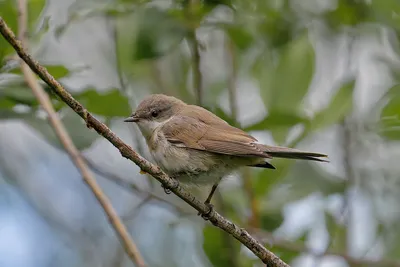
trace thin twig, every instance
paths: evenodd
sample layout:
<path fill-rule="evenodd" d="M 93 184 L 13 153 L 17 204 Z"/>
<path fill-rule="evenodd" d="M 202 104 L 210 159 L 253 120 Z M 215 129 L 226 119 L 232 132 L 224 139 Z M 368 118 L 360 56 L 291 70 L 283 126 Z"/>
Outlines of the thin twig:
<path fill-rule="evenodd" d="M 303 244 L 274 237 L 272 233 L 257 229 L 252 229 L 251 232 L 254 236 L 258 238 L 264 242 L 269 244 L 273 247 L 283 249 L 294 252 L 306 253 L 313 256 L 318 258 L 326 256 L 336 256 L 342 258 L 350 264 L 356 266 L 361 266 L 394 267 L 400 267 L 400 262 L 395 260 L 387 259 L 381 259 L 377 260 L 356 258 L 349 255 L 345 253 L 341 252 L 334 251 L 329 249 L 322 253 L 313 252 L 304 244 Z"/>
<path fill-rule="evenodd" d="M 352 157 L 352 133 L 350 127 L 350 116 L 348 116 L 342 121 L 343 137 L 343 163 L 346 181 L 346 190 L 344 194 L 344 199 L 342 209 L 342 216 L 345 226 L 345 242 L 343 248 L 346 253 L 350 252 L 351 240 L 351 233 L 353 210 L 351 201 L 352 195 L 352 191 L 356 181 L 356 174 L 354 171 Z M 349 32 L 348 50 L 349 56 L 347 57 L 346 66 L 349 72 L 351 71 L 352 57 L 350 56 L 354 47 L 355 42 L 355 38 L 353 34 Z"/>
<path fill-rule="evenodd" d="M 111 203 L 107 198 L 86 165 L 84 160 L 80 153 L 73 143 L 64 126 L 58 117 L 51 103 L 50 99 L 38 82 L 35 75 L 24 61 L 21 60 L 21 67 L 26 82 L 33 92 L 35 96 L 48 114 L 49 120 L 62 144 L 77 168 L 80 172 L 84 180 L 90 188 L 104 210 L 110 222 L 113 226 L 128 255 L 134 263 L 141 267 L 146 267 L 145 263 L 135 244 L 131 238 L 127 230 L 119 218 Z M 26 0 L 18 0 L 19 16 L 18 14 L 19 37 L 21 41 L 20 46 L 21 49 L 27 42 L 26 37 L 25 39 L 27 28 L 27 4 Z"/>
<path fill-rule="evenodd" d="M 193 24 L 187 36 L 187 38 L 191 52 L 192 60 L 193 87 L 195 91 L 196 99 L 196 104 L 202 106 L 203 104 L 203 81 L 201 69 L 201 58 L 199 49 L 200 45 L 196 35 L 196 29 L 197 25 Z M 195 10 L 198 4 L 198 0 L 189 0 L 187 4 L 186 15 L 189 21 L 196 21 L 195 14 Z"/>
<path fill-rule="evenodd" d="M 122 156 L 132 161 L 144 171 L 151 175 L 161 183 L 179 197 L 202 214 L 206 214 L 212 224 L 222 229 L 230 234 L 248 248 L 269 267 L 287 267 L 289 266 L 273 253 L 267 249 L 244 229 L 240 228 L 226 219 L 213 209 L 210 210 L 207 205 L 199 201 L 182 187 L 179 184 L 176 180 L 171 178 L 166 174 L 157 166 L 149 162 L 141 156 L 112 132 L 107 126 L 98 120 L 90 113 L 67 91 L 63 87 L 49 72 L 28 54 L 17 39 L 12 31 L 0 16 L 0 31 L 4 38 L 11 44 L 18 54 L 44 82 L 46 82 L 54 93 L 83 119 L 86 123 L 88 127 L 94 129 L 116 147 L 120 152 Z M 78 154 L 79 163 L 84 166 L 84 161 Z M 75 159 L 77 154 L 73 154 Z"/>
<path fill-rule="evenodd" d="M 199 50 L 199 46 L 195 30 L 193 30 L 193 32 L 189 34 L 189 37 L 191 41 L 191 46 L 193 65 L 192 63 L 193 77 L 193 86 L 195 90 L 196 94 L 197 105 L 203 105 L 203 96 L 202 91 L 203 85 L 201 69 L 201 58 Z"/>
<path fill-rule="evenodd" d="M 237 79 L 237 63 L 234 44 L 233 43 L 229 36 L 226 36 L 225 38 L 227 54 L 226 52 L 226 65 L 229 70 L 230 67 L 230 72 L 228 75 L 228 87 L 229 103 L 231 112 L 231 116 L 235 123 L 236 124 L 237 124 L 238 116 L 237 93 L 236 87 Z"/>
<path fill-rule="evenodd" d="M 352 162 L 351 137 L 351 132 L 349 128 L 349 123 L 346 119 L 342 124 L 343 134 L 343 164 L 345 172 L 346 180 L 346 192 L 345 192 L 341 215 L 344 220 L 344 224 L 346 225 L 345 232 L 346 230 L 345 236 L 346 240 L 345 241 L 345 245 L 344 249 L 347 253 L 350 249 L 349 244 L 351 237 L 350 238 L 351 231 L 350 233 L 352 211 L 351 200 L 352 195 L 351 192 L 353 185 L 354 187 L 355 180 L 354 182 L 355 176 Z"/>

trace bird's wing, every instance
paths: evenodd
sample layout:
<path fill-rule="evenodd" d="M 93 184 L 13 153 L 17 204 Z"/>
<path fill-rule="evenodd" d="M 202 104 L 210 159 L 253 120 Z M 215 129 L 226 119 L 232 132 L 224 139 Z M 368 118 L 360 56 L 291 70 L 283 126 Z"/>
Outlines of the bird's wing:
<path fill-rule="evenodd" d="M 209 126 L 215 127 L 220 130 L 225 130 L 231 132 L 235 132 L 235 134 L 246 137 L 253 140 L 255 143 L 258 140 L 241 129 L 231 126 L 227 122 L 211 112 L 199 106 L 193 105 L 188 105 L 180 111 L 180 115 L 192 118 L 204 123 Z"/>
<path fill-rule="evenodd" d="M 256 139 L 245 132 L 226 123 L 220 123 L 214 120 L 214 123 L 206 123 L 196 117 L 179 115 L 174 117 L 163 126 L 162 131 L 167 140 L 172 144 L 179 147 L 183 147 L 211 152 L 215 153 L 246 157 L 251 157 L 251 156 L 267 158 L 272 157 L 260 149 Z"/>

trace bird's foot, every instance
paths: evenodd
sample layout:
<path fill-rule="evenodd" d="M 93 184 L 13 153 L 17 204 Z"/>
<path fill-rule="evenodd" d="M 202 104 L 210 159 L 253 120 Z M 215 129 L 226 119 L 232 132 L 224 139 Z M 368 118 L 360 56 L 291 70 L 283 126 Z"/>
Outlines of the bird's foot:
<path fill-rule="evenodd" d="M 167 187 L 163 184 L 161 184 L 161 186 L 166 194 L 171 194 L 172 190 L 171 192 L 171 188 Z M 172 187 L 177 188 L 178 188 L 179 184 L 179 182 L 177 181 L 175 181 L 175 185 Z"/>
<path fill-rule="evenodd" d="M 166 194 L 171 194 L 171 190 L 168 188 L 163 184 L 161 186 Z"/>
<path fill-rule="evenodd" d="M 208 211 L 205 213 L 198 212 L 198 216 L 202 215 L 200 216 L 206 221 L 210 219 L 210 215 L 214 209 L 214 207 L 211 203 L 207 202 L 204 202 L 204 204 L 208 207 Z"/>

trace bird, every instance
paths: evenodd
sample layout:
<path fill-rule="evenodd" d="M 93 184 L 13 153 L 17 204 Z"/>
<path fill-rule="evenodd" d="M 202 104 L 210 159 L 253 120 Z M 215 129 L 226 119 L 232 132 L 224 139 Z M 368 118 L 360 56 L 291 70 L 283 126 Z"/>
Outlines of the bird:
<path fill-rule="evenodd" d="M 327 155 L 320 153 L 308 152 L 286 147 L 272 146 L 260 143 L 256 138 L 244 131 L 229 124 L 224 120 L 201 106 L 188 104 L 177 98 L 162 94 L 151 94 L 144 98 L 139 104 L 136 109 L 124 122 L 136 123 L 145 140 L 151 154 L 156 164 L 167 174 L 172 178 L 183 184 L 193 184 L 200 187 L 213 185 L 204 203 L 212 209 L 211 200 L 222 178 L 240 167 L 245 166 L 259 168 L 276 169 L 268 160 L 275 158 L 281 158 L 328 162 Z M 166 193 L 171 193 L 165 187 Z"/>

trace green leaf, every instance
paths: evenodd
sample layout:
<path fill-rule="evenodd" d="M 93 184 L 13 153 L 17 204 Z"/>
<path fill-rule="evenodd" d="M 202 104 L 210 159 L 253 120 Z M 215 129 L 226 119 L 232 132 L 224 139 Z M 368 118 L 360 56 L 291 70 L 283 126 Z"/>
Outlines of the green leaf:
<path fill-rule="evenodd" d="M 38 102 L 36 98 L 30 89 L 31 88 L 20 86 L 11 86 L 4 88 L 0 89 L 0 101 L 2 100 L 7 101 L 5 100 L 10 101 L 15 104 L 21 104 L 31 106 L 37 106 Z"/>
<path fill-rule="evenodd" d="M 68 75 L 69 74 L 69 70 L 65 67 L 61 65 L 47 65 L 45 66 L 49 73 L 56 79 L 60 79 Z M 21 68 L 17 67 L 9 72 L 9 73 L 18 74 L 22 74 L 22 72 Z"/>
<path fill-rule="evenodd" d="M 284 219 L 281 211 L 279 210 L 273 210 L 273 212 L 263 212 L 261 215 L 261 228 L 269 232 L 273 232 L 275 230 L 281 225 Z"/>
<path fill-rule="evenodd" d="M 370 2 L 369 9 L 371 15 L 372 13 L 373 19 L 374 19 L 380 22 L 382 22 L 388 26 L 398 30 L 400 30 L 400 16 L 397 14 L 400 14 L 400 2 L 396 0 L 384 0 L 386 1 L 378 0 L 371 0 Z"/>
<path fill-rule="evenodd" d="M 0 0 L 0 17 L 2 17 L 7 24 L 13 31 L 13 32 L 17 32 L 17 20 L 18 16 L 16 6 L 16 1 L 10 0 Z M 14 51 L 10 44 L 1 36 L 0 39 L 0 63 L 2 63 L 3 62 L 5 57 L 13 53 Z"/>
<path fill-rule="evenodd" d="M 270 95 L 264 96 L 270 112 L 276 112 L 276 111 L 289 114 L 292 113 L 297 113 L 302 100 L 307 92 L 314 72 L 314 50 L 308 38 L 307 34 L 303 34 L 301 37 L 288 44 L 283 51 L 281 57 L 272 77 L 270 92 Z"/>
<path fill-rule="evenodd" d="M 280 127 L 292 127 L 300 123 L 304 123 L 309 121 L 307 119 L 301 116 L 294 113 L 289 113 L 277 111 L 274 112 L 269 114 L 268 114 L 266 118 L 265 118 L 261 121 L 250 126 L 244 129 L 247 131 L 263 130 L 272 129 Z"/>
<path fill-rule="evenodd" d="M 286 176 L 290 169 L 290 168 L 294 163 L 294 161 L 285 160 L 281 159 L 274 159 L 272 162 L 276 169 L 275 170 L 267 169 L 263 169 L 255 176 L 253 184 L 253 190 L 257 196 L 262 197 L 268 192 L 273 189 L 274 185 L 284 177 Z"/>
<path fill-rule="evenodd" d="M 75 96 L 75 98 L 79 101 L 91 112 L 96 114 L 105 116 L 110 117 L 123 117 L 128 116 L 131 112 L 131 110 L 128 99 L 124 96 L 121 93 L 118 89 L 114 89 L 105 93 L 100 93 L 93 89 L 89 89 Z"/>
<path fill-rule="evenodd" d="M 0 17 L 2 17 L 10 28 L 12 29 L 14 33 L 18 34 L 17 21 L 18 15 L 16 1 L 10 0 L 0 0 Z M 29 17 L 28 26 L 29 32 L 32 33 L 32 29 L 34 29 L 36 21 L 37 21 L 46 1 L 44 0 L 28 0 L 28 19 Z M 3 61 L 5 57 L 14 53 L 14 50 L 5 39 L 1 35 L 0 40 L 0 63 Z"/>
<path fill-rule="evenodd" d="M 13 101 L 8 99 L 2 98 L 0 98 L 0 113 L 4 111 L 2 110 L 10 110 L 14 107 L 16 103 Z M 3 116 L 0 116 L 0 120 L 2 117 Z"/>
<path fill-rule="evenodd" d="M 331 11 L 326 14 L 328 21 L 332 27 L 337 28 L 344 25 L 354 26 L 366 20 L 368 14 L 371 7 L 367 7 L 364 1 L 358 1 L 338 0 L 337 8 Z M 386 1 L 379 1 L 384 3 Z"/>
<path fill-rule="evenodd" d="M 329 105 L 324 109 L 317 114 L 311 122 L 310 126 L 311 130 L 321 129 L 339 122 L 348 114 L 351 112 L 353 105 L 353 93 L 355 82 L 354 80 L 346 83 L 338 90 L 336 94 L 332 99 Z"/>
<path fill-rule="evenodd" d="M 232 238 L 224 232 L 213 226 L 208 225 L 205 226 L 203 231 L 204 239 L 203 247 L 206 254 L 213 265 L 214 266 L 232 266 L 232 258 L 237 256 L 239 252 L 240 246 L 240 242 L 231 242 L 232 248 L 229 247 L 226 243 L 227 238 Z"/>
<path fill-rule="evenodd" d="M 399 84 L 392 87 L 389 91 L 387 95 L 389 98 L 389 100 L 385 107 L 382 110 L 380 118 L 381 129 L 380 134 L 388 140 L 400 140 L 400 84 Z"/>
<path fill-rule="evenodd" d="M 180 22 L 166 12 L 156 8 L 147 8 L 142 10 L 137 19 L 138 29 L 134 43 L 134 50 L 133 57 L 135 60 L 152 59 L 162 56 L 178 45 L 182 41 L 186 34 L 187 30 L 183 23 Z"/>
<path fill-rule="evenodd" d="M 254 42 L 254 38 L 251 34 L 251 33 L 247 31 L 247 28 L 245 28 L 241 25 L 225 25 L 225 30 L 228 35 L 233 42 L 239 49 L 244 50 L 248 49 Z"/>
<path fill-rule="evenodd" d="M 325 212 L 325 217 L 326 227 L 330 235 L 331 240 L 330 245 L 328 249 L 332 250 L 332 251 L 340 253 L 341 252 L 345 252 L 346 248 L 347 238 L 347 233 L 346 226 L 338 223 L 336 218 L 331 214 L 327 212 Z"/>
<path fill-rule="evenodd" d="M 65 67 L 61 65 L 54 65 L 52 66 L 45 66 L 50 74 L 56 79 L 59 79 L 64 77 L 68 75 L 69 74 L 69 70 Z"/>
<path fill-rule="evenodd" d="M 212 109 L 208 109 L 222 119 L 229 123 L 230 125 L 234 125 L 234 127 L 237 123 L 237 122 L 233 120 L 230 114 L 224 113 L 226 112 L 219 107 L 216 107 Z"/>
<path fill-rule="evenodd" d="M 30 30 L 30 33 L 33 33 L 35 29 L 36 23 L 41 14 L 44 7 L 45 7 L 46 1 L 44 0 L 29 0 L 28 2 L 27 0 L 28 6 L 28 16 L 29 22 L 28 22 Z"/>
<path fill-rule="evenodd" d="M 295 124 L 290 125 L 290 122 L 304 122 L 299 115 L 300 108 L 302 101 L 308 90 L 314 71 L 314 51 L 312 46 L 309 41 L 307 34 L 303 34 L 301 37 L 282 47 L 281 54 L 276 67 L 273 63 L 273 54 L 268 51 L 259 56 L 253 67 L 253 71 L 260 83 L 261 95 L 270 115 L 266 119 L 268 123 L 271 122 L 276 125 L 269 128 L 277 144 L 281 144 L 285 141 L 289 131 Z M 283 117 L 284 121 L 278 121 Z M 262 127 L 266 125 L 258 124 Z"/>

